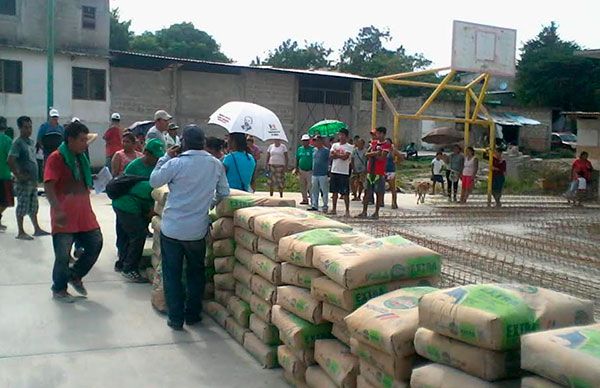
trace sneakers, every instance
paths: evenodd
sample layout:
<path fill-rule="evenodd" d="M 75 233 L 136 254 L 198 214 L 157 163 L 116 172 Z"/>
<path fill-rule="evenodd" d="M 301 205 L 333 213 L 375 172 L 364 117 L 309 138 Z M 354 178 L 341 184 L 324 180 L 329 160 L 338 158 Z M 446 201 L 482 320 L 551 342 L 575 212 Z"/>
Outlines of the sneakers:
<path fill-rule="evenodd" d="M 131 282 L 138 283 L 144 283 L 147 281 L 136 271 L 124 271 L 120 273 L 124 278 Z"/>
<path fill-rule="evenodd" d="M 120 261 L 116 261 L 118 262 L 115 262 L 114 267 L 114 271 L 119 273 L 122 272 L 123 269 L 122 264 Z"/>
<path fill-rule="evenodd" d="M 198 315 L 200 316 L 192 317 L 187 317 L 185 320 L 185 324 L 189 326 L 192 326 L 202 321 L 202 316 Z"/>
<path fill-rule="evenodd" d="M 175 323 L 170 320 L 167 320 L 167 325 L 173 329 L 173 330 L 178 331 L 182 331 L 183 329 L 183 324 L 179 324 Z"/>
<path fill-rule="evenodd" d="M 58 292 L 53 292 L 53 299 L 59 302 L 66 303 L 73 303 L 75 302 L 75 298 L 65 290 Z"/>
<path fill-rule="evenodd" d="M 87 291 L 82 282 L 81 279 L 71 279 L 70 281 L 69 279 L 69 284 L 74 288 L 76 292 L 83 296 L 87 296 Z"/>

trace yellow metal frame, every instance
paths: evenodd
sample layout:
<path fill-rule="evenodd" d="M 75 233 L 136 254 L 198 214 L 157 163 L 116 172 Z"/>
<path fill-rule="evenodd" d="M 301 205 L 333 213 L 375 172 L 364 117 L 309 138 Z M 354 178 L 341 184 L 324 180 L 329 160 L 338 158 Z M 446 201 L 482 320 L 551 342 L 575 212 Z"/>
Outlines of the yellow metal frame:
<path fill-rule="evenodd" d="M 492 192 L 493 153 L 495 147 L 495 125 L 491 116 L 484 104 L 484 100 L 491 75 L 487 73 L 481 73 L 465 86 L 451 83 L 457 72 L 448 67 L 420 71 L 402 73 L 373 78 L 371 127 L 375 129 L 377 121 L 377 104 L 379 94 L 393 114 L 393 136 L 395 144 L 399 144 L 400 119 L 415 120 L 425 120 L 460 123 L 464 123 L 464 138 L 465 148 L 470 145 L 470 126 L 476 124 L 489 127 L 489 169 L 487 187 L 487 194 L 488 206 L 491 206 Z M 397 85 L 411 87 L 433 88 L 433 92 L 429 96 L 414 114 L 407 114 L 399 113 L 386 91 L 383 85 Z M 444 89 L 463 92 L 465 97 L 465 117 L 449 117 L 425 115 L 426 111 Z M 438 73 L 449 71 L 440 83 L 418 81 L 411 79 L 418 76 Z M 481 89 L 477 92 L 475 87 L 483 82 Z M 478 118 L 481 112 L 485 119 Z"/>

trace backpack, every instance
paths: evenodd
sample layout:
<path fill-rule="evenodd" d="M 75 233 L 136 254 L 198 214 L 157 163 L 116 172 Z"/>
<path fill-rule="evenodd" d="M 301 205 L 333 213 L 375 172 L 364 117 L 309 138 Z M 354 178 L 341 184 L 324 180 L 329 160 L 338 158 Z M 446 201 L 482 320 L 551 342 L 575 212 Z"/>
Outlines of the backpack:
<path fill-rule="evenodd" d="M 106 193 L 111 200 L 117 199 L 129 193 L 132 187 L 139 182 L 148 180 L 148 178 L 140 176 L 130 175 L 121 175 L 114 178 L 109 181 L 106 186 Z"/>

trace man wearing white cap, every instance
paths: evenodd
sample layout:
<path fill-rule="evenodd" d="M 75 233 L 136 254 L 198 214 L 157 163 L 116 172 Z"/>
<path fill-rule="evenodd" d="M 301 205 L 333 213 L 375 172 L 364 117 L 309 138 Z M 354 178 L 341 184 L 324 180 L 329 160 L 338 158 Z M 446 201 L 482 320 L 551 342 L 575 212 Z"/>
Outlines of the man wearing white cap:
<path fill-rule="evenodd" d="M 48 122 L 42 124 L 38 130 L 36 144 L 43 150 L 44 156 L 44 161 L 55 150 L 57 149 L 64 139 L 64 127 L 58 123 L 60 116 L 57 109 L 51 109 L 49 112 L 49 118 Z"/>
<path fill-rule="evenodd" d="M 122 130 L 120 126 L 120 120 L 121 118 L 119 113 L 113 113 L 111 116 L 111 125 L 106 131 L 102 138 L 106 141 L 105 153 L 106 159 L 105 166 L 110 169 L 112 160 L 114 154 L 122 149 Z"/>
<path fill-rule="evenodd" d="M 166 147 L 167 142 L 166 135 L 167 129 L 168 131 L 169 122 L 172 118 L 172 116 L 164 110 L 159 110 L 155 112 L 154 117 L 155 125 L 151 128 L 149 130 L 146 135 L 146 140 L 154 138 L 160 139 Z"/>
<path fill-rule="evenodd" d="M 308 134 L 304 134 L 301 138 L 301 144 L 298 148 L 296 154 L 296 167 L 295 172 L 298 176 L 302 197 L 302 201 L 300 204 L 309 205 L 309 194 L 311 189 L 312 171 L 314 147 L 310 145 L 310 137 Z"/>

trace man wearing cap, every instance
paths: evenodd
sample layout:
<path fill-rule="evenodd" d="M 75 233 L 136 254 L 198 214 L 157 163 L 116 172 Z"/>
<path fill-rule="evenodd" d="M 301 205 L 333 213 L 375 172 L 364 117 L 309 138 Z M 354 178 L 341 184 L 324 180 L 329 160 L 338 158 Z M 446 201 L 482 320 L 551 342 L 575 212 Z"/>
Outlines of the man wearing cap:
<path fill-rule="evenodd" d="M 110 171 L 111 167 L 111 162 L 113 157 L 116 152 L 122 149 L 122 130 L 120 126 L 120 120 L 121 118 L 119 113 L 113 113 L 111 116 L 111 126 L 108 128 L 103 136 L 103 138 L 106 144 L 105 149 L 105 154 L 106 158 L 105 165 Z"/>
<path fill-rule="evenodd" d="M 52 108 L 49 112 L 49 118 L 48 122 L 44 123 L 39 127 L 36 140 L 37 145 L 43 150 L 44 156 L 45 161 L 51 153 L 57 149 L 64 139 L 65 130 L 63 126 L 59 124 L 59 120 L 60 116 L 58 110 Z"/>
<path fill-rule="evenodd" d="M 131 187 L 128 193 L 113 200 L 112 205 L 116 215 L 116 223 L 118 258 L 115 267 L 115 271 L 122 271 L 123 277 L 132 282 L 145 282 L 138 271 L 139 262 L 142 255 L 147 234 L 147 228 L 153 215 L 154 201 L 151 195 L 152 189 L 148 180 L 142 180 Z M 124 171 L 125 175 L 130 175 L 149 178 L 159 158 L 165 154 L 165 147 L 159 139 L 150 139 L 145 143 L 144 155 L 128 164 Z"/>
<path fill-rule="evenodd" d="M 365 184 L 365 194 L 363 198 L 363 210 L 356 218 L 366 218 L 370 198 L 375 197 L 375 211 L 371 216 L 372 219 L 379 219 L 379 210 L 383 203 L 383 197 L 385 193 L 385 169 L 387 161 L 387 156 L 392 150 L 390 144 L 385 141 L 385 137 L 387 130 L 384 126 L 372 130 L 371 135 L 375 138 L 371 142 L 365 155 L 368 159 L 367 166 L 367 176 Z"/>
<path fill-rule="evenodd" d="M 307 133 L 301 136 L 301 144 L 298 148 L 296 154 L 296 167 L 295 172 L 299 178 L 300 188 L 302 196 L 302 200 L 301 205 L 309 205 L 309 194 L 311 189 L 312 171 L 314 147 L 310 145 L 310 137 Z"/>
<path fill-rule="evenodd" d="M 150 186 L 157 188 L 167 184 L 169 191 L 162 218 L 160 237 L 162 259 L 163 281 L 168 314 L 168 325 L 175 330 L 182 330 L 184 323 L 191 325 L 201 321 L 202 302 L 205 282 L 204 263 L 206 244 L 205 240 L 210 222 L 208 214 L 215 197 L 217 202 L 229 195 L 229 187 L 224 167 L 220 161 L 204 150 L 205 144 L 205 135 L 203 130 L 194 124 L 183 129 L 181 147 L 172 146 L 158 162 L 150 177 Z M 184 256 L 186 264 L 187 288 L 182 283 Z"/>
<path fill-rule="evenodd" d="M 155 112 L 154 117 L 155 125 L 149 129 L 146 135 L 146 140 L 156 138 L 162 141 L 165 147 L 167 142 L 166 135 L 167 129 L 168 131 L 169 122 L 173 117 L 164 110 L 159 110 Z"/>
<path fill-rule="evenodd" d="M 175 146 L 179 146 L 180 144 L 180 138 L 177 133 L 178 133 L 179 126 L 176 126 L 178 125 L 174 123 L 170 123 L 169 122 L 167 135 L 165 136 L 166 140 L 166 147 L 169 148 L 175 145 Z"/>

